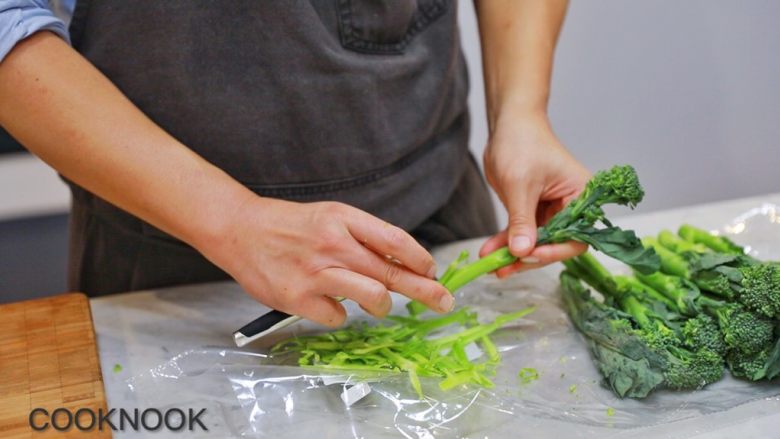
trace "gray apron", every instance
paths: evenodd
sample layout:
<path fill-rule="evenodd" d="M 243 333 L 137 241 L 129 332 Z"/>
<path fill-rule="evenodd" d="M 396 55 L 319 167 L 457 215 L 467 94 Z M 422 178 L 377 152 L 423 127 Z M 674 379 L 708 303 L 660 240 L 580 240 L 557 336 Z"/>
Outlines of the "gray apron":
<path fill-rule="evenodd" d="M 492 233 L 497 226 L 485 184 L 468 150 L 467 73 L 458 38 L 456 4 L 441 0 L 314 0 L 308 1 L 78 0 L 70 29 L 74 46 L 99 69 L 148 116 L 177 139 L 259 195 L 303 202 L 333 200 L 354 205 L 409 231 L 426 246 Z M 69 269 L 69 287 L 92 295 L 227 279 L 226 274 L 184 243 L 71 183 L 73 196 Z"/>

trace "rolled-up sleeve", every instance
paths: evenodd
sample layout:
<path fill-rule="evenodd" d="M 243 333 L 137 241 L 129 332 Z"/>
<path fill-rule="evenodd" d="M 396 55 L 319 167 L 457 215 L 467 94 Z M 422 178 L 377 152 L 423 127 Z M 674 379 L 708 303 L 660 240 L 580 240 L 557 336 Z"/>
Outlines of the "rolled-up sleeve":
<path fill-rule="evenodd" d="M 18 42 L 42 30 L 48 30 L 53 32 L 69 43 L 69 36 L 67 28 L 64 22 L 55 16 L 49 7 L 47 0 L 0 0 L 0 63 Z"/>

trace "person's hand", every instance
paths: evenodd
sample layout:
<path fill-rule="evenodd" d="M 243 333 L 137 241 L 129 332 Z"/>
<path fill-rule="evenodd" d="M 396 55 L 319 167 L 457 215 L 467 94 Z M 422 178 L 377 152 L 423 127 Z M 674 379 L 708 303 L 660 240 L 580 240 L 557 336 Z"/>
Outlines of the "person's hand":
<path fill-rule="evenodd" d="M 384 317 L 391 308 L 390 290 L 420 301 L 435 311 L 446 312 L 453 308 L 453 296 L 440 284 L 433 280 L 436 268 L 432 256 L 406 232 L 356 208 L 335 202 L 297 203 L 252 196 L 243 203 L 220 239 L 216 239 L 201 250 L 212 261 L 230 274 L 252 297 L 270 307 L 332 327 L 342 324 L 346 317 L 345 308 L 333 298 L 342 297 L 356 301 L 367 312 L 377 317 Z"/>
<path fill-rule="evenodd" d="M 583 244 L 574 242 L 535 247 L 537 227 L 542 225 L 579 194 L 590 177 L 590 173 L 570 155 L 555 136 L 545 115 L 535 114 L 498 122 L 492 134 L 484 155 L 485 174 L 489 182 L 509 212 L 508 227 L 485 242 L 480 251 L 480 257 L 508 244 L 512 254 L 520 258 L 516 263 L 498 270 L 496 274 L 501 278 L 517 271 L 538 267 L 575 256 L 585 251 L 587 247 Z"/>

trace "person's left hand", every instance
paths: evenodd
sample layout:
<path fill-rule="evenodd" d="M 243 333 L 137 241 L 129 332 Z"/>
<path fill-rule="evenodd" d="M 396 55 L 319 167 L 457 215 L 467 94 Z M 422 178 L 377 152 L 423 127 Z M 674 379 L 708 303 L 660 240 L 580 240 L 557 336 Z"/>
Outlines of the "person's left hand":
<path fill-rule="evenodd" d="M 503 246 L 509 245 L 511 253 L 521 259 L 511 265 L 497 270 L 497 277 L 502 278 L 517 271 L 538 267 L 578 255 L 587 249 L 586 245 L 576 242 L 547 245 L 536 247 L 537 225 L 542 225 L 580 193 L 591 174 L 566 150 L 554 134 L 545 114 L 530 114 L 497 123 L 491 134 L 484 156 L 484 166 L 487 179 L 507 209 L 509 216 L 507 228 L 486 241 L 480 251 L 480 258 Z"/>

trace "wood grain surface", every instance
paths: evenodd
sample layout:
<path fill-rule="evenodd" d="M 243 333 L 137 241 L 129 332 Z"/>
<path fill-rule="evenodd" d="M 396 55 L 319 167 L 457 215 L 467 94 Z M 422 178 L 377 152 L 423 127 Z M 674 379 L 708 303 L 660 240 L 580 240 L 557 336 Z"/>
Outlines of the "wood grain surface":
<path fill-rule="evenodd" d="M 96 428 L 89 432 L 82 432 L 75 428 L 62 432 L 49 428 L 42 432 L 33 432 L 28 420 L 32 409 L 40 407 L 50 411 L 62 407 L 70 409 L 73 414 L 80 408 L 91 408 L 96 415 L 99 409 L 107 410 L 103 383 L 88 298 L 80 293 L 70 293 L 46 298 L 0 305 L 0 438 L 11 438 L 54 437 L 59 438 L 82 437 L 111 438 L 110 430 L 100 431 Z M 40 416 L 39 422 L 45 422 L 45 418 Z"/>

